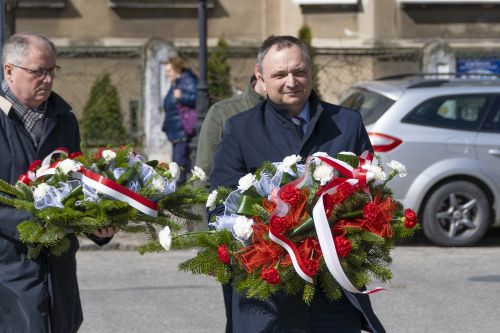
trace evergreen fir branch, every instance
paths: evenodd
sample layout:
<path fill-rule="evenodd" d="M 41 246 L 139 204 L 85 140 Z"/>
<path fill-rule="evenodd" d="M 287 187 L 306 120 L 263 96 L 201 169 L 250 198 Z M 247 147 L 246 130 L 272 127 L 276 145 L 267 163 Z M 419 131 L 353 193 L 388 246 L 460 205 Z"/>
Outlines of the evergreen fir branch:
<path fill-rule="evenodd" d="M 21 182 L 19 182 L 16 184 L 16 188 L 20 191 L 18 192 L 23 193 L 18 196 L 19 199 L 28 201 L 33 202 L 34 200 L 33 192 L 31 191 L 30 187 L 25 184 Z"/>
<path fill-rule="evenodd" d="M 339 300 L 342 296 L 341 290 L 339 285 L 332 276 L 323 263 L 323 264 L 318 273 L 318 278 L 321 287 L 328 299 L 331 301 Z"/>
<path fill-rule="evenodd" d="M 52 245 L 50 249 L 52 254 L 56 256 L 59 256 L 66 252 L 70 247 L 71 243 L 69 239 L 67 238 L 63 238 L 58 242 L 53 245 Z"/>
<path fill-rule="evenodd" d="M 31 245 L 27 247 L 28 251 L 27 253 L 27 257 L 31 260 L 35 259 L 40 255 L 42 248 L 43 250 L 43 245 L 39 244 L 34 244 L 36 245 Z"/>
<path fill-rule="evenodd" d="M 137 249 L 140 254 L 143 255 L 146 253 L 157 253 L 162 252 L 165 250 L 164 249 L 161 245 L 158 240 L 154 240 L 154 241 L 149 242 L 138 247 Z"/>
<path fill-rule="evenodd" d="M 310 305 L 314 296 L 315 292 L 316 289 L 314 284 L 308 283 L 306 284 L 305 284 L 302 298 L 306 304 Z"/>
<path fill-rule="evenodd" d="M 0 179 L 0 193 L 3 193 L 17 198 L 21 196 L 22 194 L 22 192 L 15 186 L 14 186 L 7 182 L 2 179 Z"/>
<path fill-rule="evenodd" d="M 213 275 L 217 271 L 223 269 L 224 264 L 222 264 L 218 258 L 217 254 L 212 251 L 208 251 L 204 250 L 206 251 L 201 251 L 193 258 L 179 264 L 179 270 L 184 271 L 188 271 L 192 273 L 197 275 L 202 274 Z"/>

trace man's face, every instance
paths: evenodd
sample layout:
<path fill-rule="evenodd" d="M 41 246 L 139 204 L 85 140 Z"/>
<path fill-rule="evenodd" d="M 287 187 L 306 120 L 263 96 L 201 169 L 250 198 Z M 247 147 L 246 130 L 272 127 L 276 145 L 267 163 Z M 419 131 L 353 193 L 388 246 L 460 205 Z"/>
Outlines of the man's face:
<path fill-rule="evenodd" d="M 263 60 L 262 69 L 262 74 L 257 70 L 256 75 L 261 81 L 263 87 L 269 99 L 275 103 L 285 107 L 290 111 L 292 115 L 296 115 L 301 112 L 311 92 L 312 86 L 312 79 L 311 68 L 307 63 L 299 47 L 295 45 L 278 50 L 275 44 L 268 52 Z"/>
<path fill-rule="evenodd" d="M 29 49 L 28 54 L 22 63 L 18 64 L 4 64 L 4 71 L 7 82 L 12 92 L 20 102 L 32 108 L 36 108 L 46 101 L 51 94 L 54 76 L 48 73 L 39 77 L 29 71 L 50 70 L 54 70 L 56 66 L 56 62 L 55 55 L 49 47 L 42 44 L 32 44 Z M 16 68 L 14 65 L 21 66 Z"/>

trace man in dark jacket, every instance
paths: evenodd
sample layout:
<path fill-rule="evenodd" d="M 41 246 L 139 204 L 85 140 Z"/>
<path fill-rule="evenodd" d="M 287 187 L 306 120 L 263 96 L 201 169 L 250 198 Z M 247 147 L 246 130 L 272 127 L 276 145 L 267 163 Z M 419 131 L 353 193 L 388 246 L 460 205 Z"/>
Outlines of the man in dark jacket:
<path fill-rule="evenodd" d="M 192 165 L 190 156 L 191 152 L 190 145 L 191 140 L 196 134 L 195 130 L 196 116 L 196 103 L 198 79 L 190 69 L 184 67 L 184 61 L 179 57 L 173 57 L 167 60 L 165 67 L 165 72 L 167 77 L 171 84 L 170 88 L 164 100 L 165 120 L 161 129 L 166 133 L 168 140 L 172 142 L 172 161 L 177 163 L 181 168 L 181 172 L 177 182 L 182 185 L 187 179 L 187 174 L 191 169 Z"/>
<path fill-rule="evenodd" d="M 289 36 L 271 36 L 264 41 L 259 51 L 255 73 L 267 94 L 267 99 L 253 108 L 229 119 L 226 123 L 223 138 L 215 154 L 210 182 L 212 188 L 222 185 L 235 188 L 240 178 L 248 173 L 253 172 L 267 160 L 277 162 L 292 154 L 299 154 L 304 158 L 316 152 L 325 152 L 332 156 L 342 151 L 349 151 L 359 155 L 365 150 L 373 150 L 360 116 L 357 112 L 321 101 L 312 90 L 311 60 L 306 46 L 296 38 Z M 367 295 L 344 292 L 341 299 L 333 302 L 328 299 L 322 290 L 318 288 L 310 306 L 306 306 L 298 296 L 291 296 L 280 293 L 265 301 L 251 300 L 233 290 L 232 311 L 233 333 L 276 332 L 283 333 L 287 332 L 318 333 L 335 332 L 350 333 L 359 332 L 364 329 L 374 332 L 385 332 L 373 311 Z"/>
<path fill-rule="evenodd" d="M 0 178 L 14 185 L 21 174 L 25 172 L 34 160 L 42 159 L 59 147 L 65 147 L 71 152 L 79 151 L 80 138 L 77 121 L 68 104 L 60 97 L 52 91 L 52 85 L 57 71 L 55 46 L 46 38 L 35 33 L 20 33 L 10 37 L 4 44 L 2 60 L 5 80 L 1 83 L 0 99 Z M 77 331 L 83 319 L 76 274 L 75 254 L 79 246 L 76 237 L 70 235 L 71 246 L 67 253 L 59 257 L 50 255 L 47 250 L 34 260 L 27 259 L 27 247 L 20 242 L 16 228 L 19 223 L 31 218 L 31 213 L 0 205 L 0 332 L 39 333 L 64 333 Z M 112 227 L 98 230 L 91 237 L 97 244 L 106 244 L 115 231 Z"/>

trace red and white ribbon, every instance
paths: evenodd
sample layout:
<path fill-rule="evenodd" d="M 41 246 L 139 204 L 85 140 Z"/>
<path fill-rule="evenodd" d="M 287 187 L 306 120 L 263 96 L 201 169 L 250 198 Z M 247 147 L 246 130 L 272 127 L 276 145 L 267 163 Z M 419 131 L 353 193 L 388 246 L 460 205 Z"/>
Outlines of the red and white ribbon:
<path fill-rule="evenodd" d="M 363 166 L 373 164 L 373 155 L 366 150 L 359 158 L 359 166 L 355 168 L 343 161 L 333 158 L 325 156 L 315 156 L 335 169 L 345 178 L 337 178 L 332 181 L 325 192 L 321 195 L 313 209 L 313 218 L 317 236 L 325 262 L 329 271 L 342 288 L 352 293 L 356 293 L 369 294 L 384 290 L 384 288 L 376 288 L 362 292 L 353 285 L 345 273 L 341 265 L 335 246 L 332 233 L 325 211 L 323 200 L 324 194 L 332 194 L 336 192 L 337 188 L 341 183 L 348 182 L 354 185 L 356 184 L 365 185 L 374 178 L 374 174 L 364 169 Z M 294 267 L 299 276 L 306 281 L 312 283 L 312 276 L 304 265 L 296 247 L 289 239 L 282 235 L 273 233 L 270 228 L 269 235 L 270 239 L 284 248 L 290 256 Z M 313 157 L 309 157 L 306 163 L 306 171 L 300 178 L 291 183 L 300 189 L 307 183 L 307 178 L 309 174 L 309 165 Z M 278 202 L 274 215 L 279 211 L 279 216 L 284 216 L 288 211 L 288 207 L 284 208 L 278 195 L 273 198 Z"/>
<path fill-rule="evenodd" d="M 105 177 L 86 169 L 82 168 L 81 172 L 82 176 L 82 182 L 96 190 L 113 198 L 120 201 L 126 202 L 133 207 L 145 214 L 155 217 L 158 215 L 158 207 L 156 203 L 117 183 Z"/>
<path fill-rule="evenodd" d="M 40 167 L 37 171 L 35 177 L 31 180 L 35 180 L 41 177 L 48 175 L 52 175 L 56 173 L 56 169 L 59 162 L 51 163 L 52 156 L 56 154 L 59 154 L 65 157 L 69 154 L 67 149 L 63 147 L 60 147 L 56 149 L 51 153 L 44 158 Z"/>

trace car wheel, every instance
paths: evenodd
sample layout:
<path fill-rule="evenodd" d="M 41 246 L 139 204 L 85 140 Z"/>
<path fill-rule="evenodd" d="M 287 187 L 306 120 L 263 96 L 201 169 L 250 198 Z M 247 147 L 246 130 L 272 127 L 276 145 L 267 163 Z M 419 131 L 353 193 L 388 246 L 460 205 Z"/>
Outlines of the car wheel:
<path fill-rule="evenodd" d="M 422 224 L 425 236 L 436 245 L 445 246 L 469 246 L 474 244 L 482 238 L 490 226 L 490 209 L 488 200 L 485 193 L 476 185 L 467 181 L 454 181 L 442 185 L 432 192 L 425 205 L 422 216 Z"/>

